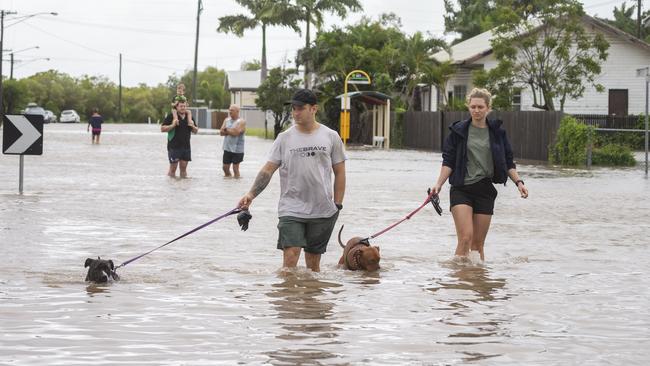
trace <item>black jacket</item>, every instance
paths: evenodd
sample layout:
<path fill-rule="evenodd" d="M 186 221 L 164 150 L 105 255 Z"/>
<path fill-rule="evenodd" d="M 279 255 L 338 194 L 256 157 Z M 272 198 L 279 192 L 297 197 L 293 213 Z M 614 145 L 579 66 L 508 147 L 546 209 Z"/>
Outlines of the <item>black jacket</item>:
<path fill-rule="evenodd" d="M 453 186 L 463 186 L 467 168 L 467 146 L 468 132 L 471 120 L 458 121 L 454 123 L 449 127 L 450 133 L 445 140 L 443 148 L 443 165 L 452 168 L 452 173 L 449 178 L 449 183 Z M 492 178 L 492 183 L 506 183 L 508 178 L 508 170 L 516 168 L 513 157 L 511 146 L 507 138 L 505 130 L 501 128 L 502 120 L 487 120 L 489 131 L 490 146 L 494 165 L 494 175 Z"/>

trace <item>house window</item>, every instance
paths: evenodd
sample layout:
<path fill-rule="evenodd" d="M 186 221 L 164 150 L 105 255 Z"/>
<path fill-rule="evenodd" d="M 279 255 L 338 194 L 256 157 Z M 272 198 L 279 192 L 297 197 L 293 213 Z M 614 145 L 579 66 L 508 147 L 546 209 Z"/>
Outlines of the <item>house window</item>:
<path fill-rule="evenodd" d="M 521 90 L 516 90 L 513 92 L 512 99 L 512 110 L 515 111 L 521 111 Z"/>
<path fill-rule="evenodd" d="M 465 85 L 455 85 L 453 89 L 453 98 L 459 101 L 464 102 L 466 97 L 467 91 L 467 86 Z"/>

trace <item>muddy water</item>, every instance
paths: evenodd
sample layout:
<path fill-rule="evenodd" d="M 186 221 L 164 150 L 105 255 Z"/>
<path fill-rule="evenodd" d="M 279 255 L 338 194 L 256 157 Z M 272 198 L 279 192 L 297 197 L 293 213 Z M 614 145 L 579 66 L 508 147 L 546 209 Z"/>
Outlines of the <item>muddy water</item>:
<path fill-rule="evenodd" d="M 279 183 L 277 175 L 251 208 L 253 216 L 249 231 L 241 232 L 232 216 L 120 269 L 121 281 L 104 286 L 85 284 L 84 259 L 99 256 L 122 263 L 230 210 L 250 186 L 270 147 L 270 142 L 248 137 L 242 180 L 224 179 L 220 170 L 221 138 L 212 134 L 193 136 L 193 158 L 189 170 L 191 180 L 166 178 L 165 138 L 155 126 L 106 125 L 101 145 L 93 147 L 83 125 L 46 125 L 44 155 L 25 157 L 25 195 L 18 196 L 18 157 L 0 155 L 0 338 L 0 365 L 214 364 L 335 365 L 360 364 L 384 365 L 529 364 L 560 365 L 646 365 L 650 357 L 650 326 L 649 233 L 650 185 L 641 168 L 560 169 L 523 164 L 518 167 L 532 194 L 528 200 L 519 199 L 514 186 L 500 187 L 493 227 L 487 239 L 485 265 L 459 265 L 450 260 L 455 246 L 453 222 L 447 209 L 441 218 L 429 207 L 373 242 L 382 248 L 382 270 L 375 274 L 345 272 L 335 267 L 341 251 L 333 239 L 323 259 L 323 272 L 315 274 L 301 268 L 287 275 L 279 275 L 280 253 L 275 249 L 277 200 Z M 362 150 L 348 150 L 348 189 L 339 222 L 346 224 L 343 237 L 370 235 L 403 217 L 420 204 L 440 165 L 441 154 L 427 152 Z"/>

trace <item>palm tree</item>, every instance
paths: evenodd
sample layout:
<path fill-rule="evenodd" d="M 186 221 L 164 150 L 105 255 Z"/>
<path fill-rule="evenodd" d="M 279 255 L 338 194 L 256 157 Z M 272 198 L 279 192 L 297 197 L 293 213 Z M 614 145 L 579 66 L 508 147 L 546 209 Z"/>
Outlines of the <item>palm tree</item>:
<path fill-rule="evenodd" d="M 340 17 L 345 17 L 348 10 L 353 11 L 358 11 L 363 10 L 359 0 L 296 0 L 296 5 L 299 9 L 302 18 L 306 24 L 306 37 L 305 50 L 309 49 L 310 45 L 310 25 L 314 24 L 317 30 L 321 30 L 323 23 L 323 16 L 325 12 L 335 13 Z M 305 57 L 304 61 L 304 78 L 305 88 L 309 88 L 309 71 L 310 61 Z M 304 57 L 308 55 L 308 53 L 304 53 Z"/>
<path fill-rule="evenodd" d="M 267 73 L 266 43 L 266 30 L 267 26 L 276 25 L 287 26 L 300 34 L 300 29 L 297 25 L 298 15 L 295 8 L 289 4 L 287 0 L 234 0 L 239 4 L 248 9 L 251 14 L 250 16 L 240 14 L 220 17 L 217 31 L 227 33 L 233 33 L 239 37 L 243 36 L 244 31 L 261 26 L 262 30 L 261 76 L 262 80 L 266 79 Z"/>
<path fill-rule="evenodd" d="M 402 89 L 402 94 L 406 97 L 409 102 L 409 110 L 412 110 L 415 105 L 416 91 L 418 85 L 426 74 L 431 71 L 433 67 L 436 63 L 432 57 L 433 54 L 443 49 L 447 49 L 447 45 L 443 40 L 435 38 L 425 38 L 421 32 L 416 32 L 403 43 L 401 50 L 406 75 L 405 82 Z"/>

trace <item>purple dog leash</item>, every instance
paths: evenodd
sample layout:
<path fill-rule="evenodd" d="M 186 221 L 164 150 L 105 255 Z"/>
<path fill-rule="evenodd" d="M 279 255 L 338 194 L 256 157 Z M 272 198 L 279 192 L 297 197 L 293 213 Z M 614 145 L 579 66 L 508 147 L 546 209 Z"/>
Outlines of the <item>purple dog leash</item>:
<path fill-rule="evenodd" d="M 115 268 L 115 271 L 120 268 L 153 252 L 178 240 L 184 237 L 208 226 L 226 217 L 243 211 L 242 209 L 238 208 L 234 208 L 228 212 L 218 217 L 195 228 L 179 236 L 174 239 L 147 252 L 139 255 L 124 262 Z M 245 230 L 243 226 L 241 230 Z"/>

